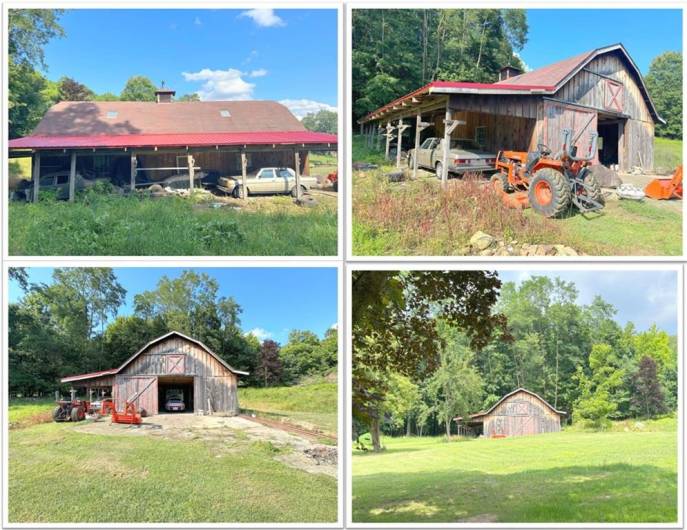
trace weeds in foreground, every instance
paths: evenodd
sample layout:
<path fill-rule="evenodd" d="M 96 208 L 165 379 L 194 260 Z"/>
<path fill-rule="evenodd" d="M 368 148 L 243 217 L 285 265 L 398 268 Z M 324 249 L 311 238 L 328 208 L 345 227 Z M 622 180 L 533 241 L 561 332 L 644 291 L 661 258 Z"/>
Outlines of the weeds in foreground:
<path fill-rule="evenodd" d="M 396 244 L 405 249 L 415 249 L 415 254 L 464 254 L 470 237 L 480 230 L 509 241 L 536 243 L 549 242 L 559 236 L 559 229 L 554 222 L 539 216 L 533 217 L 525 216 L 523 211 L 509 208 L 503 205 L 499 196 L 482 180 L 476 179 L 450 180 L 445 191 L 434 181 L 410 181 L 400 184 L 388 183 L 378 171 L 367 178 L 359 178 L 356 184 L 356 195 L 354 199 L 355 221 L 363 224 L 396 234 Z"/>

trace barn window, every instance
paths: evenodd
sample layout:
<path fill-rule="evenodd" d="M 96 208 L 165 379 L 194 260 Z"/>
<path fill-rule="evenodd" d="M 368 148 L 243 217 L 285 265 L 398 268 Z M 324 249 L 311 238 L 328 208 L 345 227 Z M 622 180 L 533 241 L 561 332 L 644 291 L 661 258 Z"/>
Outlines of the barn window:
<path fill-rule="evenodd" d="M 623 112 L 623 85 L 620 83 L 606 78 L 605 83 L 604 107 L 609 110 L 620 112 Z"/>
<path fill-rule="evenodd" d="M 166 372 L 169 374 L 185 374 L 184 355 L 168 355 L 166 358 Z"/>
<path fill-rule="evenodd" d="M 107 118 L 109 119 L 113 119 L 117 118 L 118 114 L 118 112 L 116 111 L 108 111 L 107 114 Z"/>
<path fill-rule="evenodd" d="M 232 117 L 229 111 L 230 110 L 220 110 L 220 116 L 224 118 Z"/>
<path fill-rule="evenodd" d="M 480 147 L 485 147 L 487 139 L 487 126 L 479 126 L 475 128 L 475 143 Z"/>

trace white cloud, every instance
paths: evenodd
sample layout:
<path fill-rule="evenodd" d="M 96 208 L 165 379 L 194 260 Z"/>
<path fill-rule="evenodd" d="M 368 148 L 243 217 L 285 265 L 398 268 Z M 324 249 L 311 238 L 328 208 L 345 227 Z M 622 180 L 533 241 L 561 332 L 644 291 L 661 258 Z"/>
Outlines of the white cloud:
<path fill-rule="evenodd" d="M 245 335 L 252 335 L 261 341 L 268 339 L 272 337 L 272 333 L 262 328 L 258 327 L 255 328 L 245 333 Z"/>
<path fill-rule="evenodd" d="M 268 71 L 263 68 L 259 68 L 261 69 L 256 69 L 249 72 L 247 75 L 252 78 L 259 77 L 263 77 L 267 75 Z"/>
<path fill-rule="evenodd" d="M 202 24 L 202 22 L 200 18 L 199 17 L 195 17 L 194 21 L 194 25 L 199 26 L 203 25 Z"/>
<path fill-rule="evenodd" d="M 197 92 L 201 100 L 205 101 L 220 100 L 239 100 L 252 99 L 252 95 L 255 85 L 244 80 L 243 77 L 245 73 L 239 70 L 232 68 L 225 70 L 213 70 L 205 68 L 197 72 L 183 72 L 182 75 L 186 81 L 204 82 Z"/>
<path fill-rule="evenodd" d="M 259 27 L 277 27 L 286 25 L 285 21 L 275 14 L 273 9 L 257 8 L 242 12 L 240 16 L 251 18 Z"/>
<path fill-rule="evenodd" d="M 328 104 L 308 99 L 285 99 L 278 102 L 285 106 L 300 120 L 308 114 L 317 112 L 324 109 L 336 112 L 337 108 Z"/>

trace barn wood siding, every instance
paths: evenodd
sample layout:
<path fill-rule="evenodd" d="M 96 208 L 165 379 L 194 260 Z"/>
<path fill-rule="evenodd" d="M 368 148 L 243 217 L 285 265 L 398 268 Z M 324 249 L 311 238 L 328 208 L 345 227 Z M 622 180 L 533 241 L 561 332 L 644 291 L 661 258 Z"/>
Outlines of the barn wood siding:
<path fill-rule="evenodd" d="M 560 100 L 577 103 L 603 111 L 617 112 L 619 110 L 607 107 L 608 100 L 607 93 L 609 80 L 622 85 L 622 113 L 634 120 L 653 123 L 649 109 L 643 97 L 638 81 L 618 53 L 609 53 L 596 57 L 586 67 L 573 77 L 556 93 L 555 97 Z"/>
<path fill-rule="evenodd" d="M 137 376 L 117 375 L 113 389 L 113 399 L 116 405 L 117 410 L 124 411 L 126 401 L 131 398 L 138 392 L 144 390 L 139 397 L 135 400 L 135 404 L 138 409 L 143 409 L 149 414 L 158 414 L 158 393 L 157 378 L 150 376 Z"/>
<path fill-rule="evenodd" d="M 596 112 L 576 106 L 545 99 L 543 103 L 543 121 L 541 130 L 542 136 L 541 142 L 547 145 L 554 154 L 562 148 L 562 131 L 567 128 L 572 130 L 574 137 L 579 135 L 577 142 L 578 156 L 586 156 L 590 146 L 590 133 L 597 131 L 598 116 Z M 598 163 L 598 151 L 594 159 L 594 163 Z"/>
<path fill-rule="evenodd" d="M 484 426 L 484 435 L 488 437 L 499 436 L 521 436 L 560 431 L 560 417 L 538 398 L 526 392 L 521 391 L 509 397 L 501 403 L 490 413 L 483 418 Z"/>
<path fill-rule="evenodd" d="M 213 412 L 238 414 L 237 376 L 231 372 L 214 357 L 201 347 L 178 336 L 173 336 L 151 346 L 125 367 L 121 375 L 117 376 L 118 381 L 127 377 L 156 376 L 194 376 L 194 407 L 199 410 L 207 410 L 207 399 L 210 398 Z M 145 409 L 152 413 L 157 413 L 157 385 L 155 385 L 155 409 Z"/>

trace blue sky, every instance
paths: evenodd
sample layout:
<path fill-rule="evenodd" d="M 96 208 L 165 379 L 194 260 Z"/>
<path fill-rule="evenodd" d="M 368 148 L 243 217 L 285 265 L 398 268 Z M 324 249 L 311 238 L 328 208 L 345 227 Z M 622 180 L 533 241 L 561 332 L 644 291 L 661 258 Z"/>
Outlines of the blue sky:
<path fill-rule="evenodd" d="M 305 268 L 255 267 L 251 268 L 192 268 L 197 272 L 204 272 L 216 279 L 219 284 L 220 295 L 233 297 L 242 308 L 241 325 L 244 332 L 253 331 L 260 339 L 271 338 L 283 344 L 287 341 L 289 331 L 293 329 L 305 329 L 313 331 L 322 337 L 327 330 L 337 322 L 337 268 Z M 120 312 L 121 316 L 133 312 L 133 299 L 135 294 L 155 288 L 158 280 L 165 275 L 171 278 L 178 277 L 185 268 L 128 268 L 113 268 L 119 282 L 127 291 L 126 301 Z M 30 282 L 41 283 L 51 283 L 52 268 L 34 268 L 28 268 Z M 10 282 L 9 297 L 10 302 L 15 302 L 24 294 L 15 282 Z"/>
<path fill-rule="evenodd" d="M 682 12 L 676 9 L 527 9 L 527 16 L 529 28 L 527 45 L 518 53 L 530 69 L 535 69 L 560 60 L 577 55 L 586 51 L 620 42 L 624 45 L 643 74 L 647 74 L 651 59 L 666 51 L 682 51 Z"/>
<path fill-rule="evenodd" d="M 53 39 L 45 48 L 48 78 L 56 80 L 63 76 L 72 77 L 98 93 L 107 92 L 119 93 L 131 75 L 145 75 L 158 85 L 162 80 L 179 95 L 198 92 L 202 99 L 268 99 L 286 102 L 298 117 L 307 111 L 337 106 L 337 11 L 332 9 L 258 9 L 248 10 L 226 9 L 68 9 L 60 20 L 66 34 L 64 39 Z"/>
<path fill-rule="evenodd" d="M 563 280 L 575 283 L 579 293 L 578 302 L 585 305 L 590 303 L 597 294 L 617 308 L 617 321 L 623 325 L 630 321 L 641 331 L 648 329 L 654 323 L 660 328 L 671 334 L 677 334 L 677 306 L 678 300 L 677 273 L 673 271 L 598 270 L 551 271 L 532 269 L 531 270 L 499 271 L 499 275 L 502 281 L 514 281 L 518 283 L 532 276 L 558 277 Z"/>

